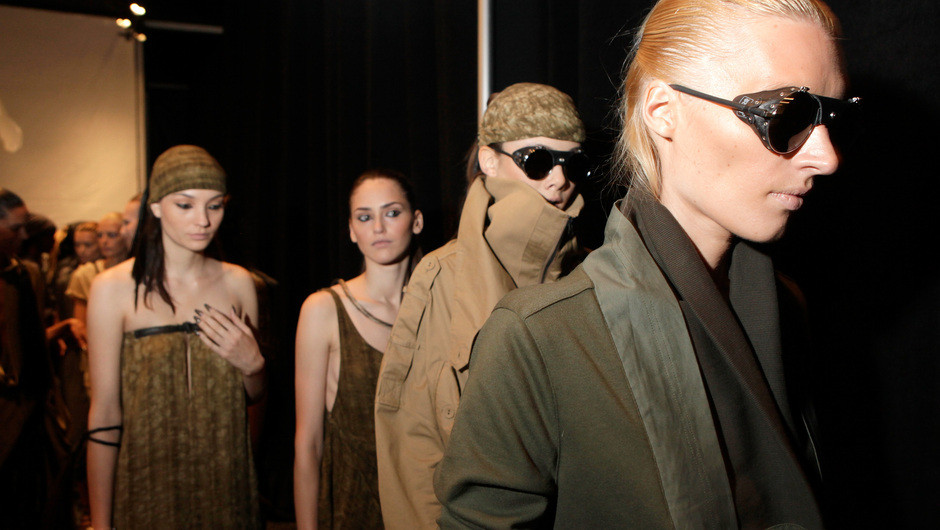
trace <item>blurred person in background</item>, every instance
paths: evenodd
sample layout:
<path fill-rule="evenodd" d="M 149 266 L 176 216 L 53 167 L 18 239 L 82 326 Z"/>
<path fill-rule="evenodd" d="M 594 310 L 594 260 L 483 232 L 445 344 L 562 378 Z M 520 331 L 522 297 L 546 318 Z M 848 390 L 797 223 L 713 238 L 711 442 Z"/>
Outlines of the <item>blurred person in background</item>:
<path fill-rule="evenodd" d="M 133 250 L 134 243 L 140 216 L 140 210 L 142 194 L 136 194 L 126 204 L 122 214 L 122 223 L 120 231 L 122 237 L 129 252 Z"/>

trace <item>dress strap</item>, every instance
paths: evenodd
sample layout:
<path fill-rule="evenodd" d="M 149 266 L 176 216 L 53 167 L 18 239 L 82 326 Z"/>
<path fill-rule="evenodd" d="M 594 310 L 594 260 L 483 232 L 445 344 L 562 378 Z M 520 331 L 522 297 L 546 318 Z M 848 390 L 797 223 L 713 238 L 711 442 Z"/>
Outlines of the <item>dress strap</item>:
<path fill-rule="evenodd" d="M 379 324 L 389 328 L 393 327 L 393 324 L 380 319 L 369 312 L 352 294 L 344 280 L 340 279 L 337 283 L 339 284 L 345 295 L 356 309 L 367 318 Z"/>
<path fill-rule="evenodd" d="M 181 332 L 190 333 L 196 333 L 199 329 L 198 325 L 192 322 L 185 322 L 181 324 L 177 324 L 144 328 L 133 331 L 134 338 L 138 338 L 165 333 Z"/>

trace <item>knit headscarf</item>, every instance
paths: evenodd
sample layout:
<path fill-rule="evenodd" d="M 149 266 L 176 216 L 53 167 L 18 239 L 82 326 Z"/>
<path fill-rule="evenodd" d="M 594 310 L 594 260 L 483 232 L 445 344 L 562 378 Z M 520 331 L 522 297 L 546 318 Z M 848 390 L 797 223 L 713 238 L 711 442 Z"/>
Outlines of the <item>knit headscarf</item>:
<path fill-rule="evenodd" d="M 583 142 L 585 138 L 584 126 L 572 99 L 564 93 L 550 86 L 533 83 L 517 83 L 493 95 L 484 114 L 478 133 L 478 142 L 481 146 L 527 138 L 542 137 L 568 141 Z"/>
<path fill-rule="evenodd" d="M 191 145 L 177 145 L 163 152 L 156 160 L 152 170 L 149 186 L 150 191 L 148 203 L 155 203 L 167 195 L 189 189 L 209 189 L 226 193 L 226 174 L 218 162 L 203 148 Z"/>

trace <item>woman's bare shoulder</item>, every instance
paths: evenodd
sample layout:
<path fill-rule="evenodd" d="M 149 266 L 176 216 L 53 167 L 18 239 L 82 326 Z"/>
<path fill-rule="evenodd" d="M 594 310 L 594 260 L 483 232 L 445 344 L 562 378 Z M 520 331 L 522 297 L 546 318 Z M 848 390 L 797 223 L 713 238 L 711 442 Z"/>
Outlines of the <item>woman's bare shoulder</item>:
<path fill-rule="evenodd" d="M 336 306 L 332 296 L 326 289 L 316 291 L 309 295 L 305 300 L 301 308 L 301 320 L 310 323 L 318 322 L 335 321 L 337 317 L 336 312 Z"/>
<path fill-rule="evenodd" d="M 129 289 L 133 289 L 134 285 L 134 280 L 132 275 L 132 271 L 134 260 L 130 259 L 103 271 L 95 276 L 93 283 L 93 289 L 97 286 L 98 290 Z"/>
<path fill-rule="evenodd" d="M 223 277 L 226 284 L 237 289 L 255 288 L 255 283 L 253 275 L 246 269 L 238 265 L 226 262 L 220 262 Z"/>

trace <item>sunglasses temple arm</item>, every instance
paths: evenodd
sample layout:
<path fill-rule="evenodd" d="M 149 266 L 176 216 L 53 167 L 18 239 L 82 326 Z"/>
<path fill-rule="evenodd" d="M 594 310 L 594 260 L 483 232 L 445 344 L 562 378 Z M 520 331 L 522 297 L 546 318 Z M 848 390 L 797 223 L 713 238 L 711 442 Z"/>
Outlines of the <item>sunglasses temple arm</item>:
<path fill-rule="evenodd" d="M 747 106 L 733 101 L 720 98 L 677 84 L 671 84 L 670 87 L 680 92 L 730 108 L 734 110 L 756 115 L 766 118 L 772 114 L 757 106 Z"/>

